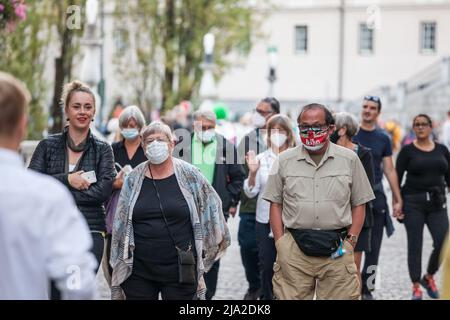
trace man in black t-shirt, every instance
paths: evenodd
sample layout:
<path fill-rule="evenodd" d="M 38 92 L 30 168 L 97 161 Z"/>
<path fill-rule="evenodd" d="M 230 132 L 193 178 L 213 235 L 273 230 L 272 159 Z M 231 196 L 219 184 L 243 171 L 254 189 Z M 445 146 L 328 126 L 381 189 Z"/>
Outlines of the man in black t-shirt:
<path fill-rule="evenodd" d="M 366 254 L 364 266 L 362 272 L 362 299 L 373 299 L 371 292 L 374 290 L 376 273 L 383 234 L 384 225 L 386 228 L 388 236 L 392 235 L 394 230 L 382 183 L 383 173 L 386 177 L 392 190 L 393 206 L 393 216 L 396 217 L 401 214 L 402 206 L 402 200 L 399 187 L 397 174 L 393 164 L 392 155 L 392 147 L 391 142 L 387 133 L 376 125 L 382 106 L 380 98 L 376 96 L 366 96 L 363 101 L 362 120 L 359 132 L 353 139 L 356 142 L 371 149 L 373 157 L 373 163 L 375 179 L 374 180 L 374 191 L 376 198 L 373 202 L 373 206 L 374 224 L 372 228 L 371 251 Z"/>

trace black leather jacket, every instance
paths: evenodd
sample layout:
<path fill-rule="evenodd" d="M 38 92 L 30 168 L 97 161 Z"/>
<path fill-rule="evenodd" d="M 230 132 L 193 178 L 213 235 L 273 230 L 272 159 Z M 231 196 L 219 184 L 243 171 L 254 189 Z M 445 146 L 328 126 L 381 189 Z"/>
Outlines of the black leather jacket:
<path fill-rule="evenodd" d="M 86 148 L 80 160 L 78 170 L 89 171 L 95 171 L 97 182 L 92 184 L 88 190 L 82 191 L 77 190 L 71 187 L 68 182 L 68 174 L 65 169 L 67 152 L 66 147 L 67 128 L 63 133 L 52 135 L 40 142 L 37 147 L 32 157 L 29 168 L 38 172 L 52 176 L 64 184 L 72 194 L 78 208 L 83 214 L 86 219 L 91 231 L 105 231 L 105 209 L 103 203 L 111 196 L 113 182 L 116 174 L 112 149 L 109 144 L 98 139 L 90 133 Z"/>

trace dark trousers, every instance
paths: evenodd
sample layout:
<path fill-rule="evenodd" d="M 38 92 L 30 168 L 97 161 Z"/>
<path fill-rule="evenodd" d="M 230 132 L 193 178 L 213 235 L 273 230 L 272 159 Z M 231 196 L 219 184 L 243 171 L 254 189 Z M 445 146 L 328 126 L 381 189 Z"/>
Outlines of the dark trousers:
<path fill-rule="evenodd" d="M 245 270 L 246 278 L 249 284 L 249 291 L 253 292 L 261 288 L 259 265 L 258 250 L 256 241 L 255 218 L 255 213 L 240 213 L 240 221 L 238 233 L 238 240 L 240 248 L 241 257 L 243 264 Z"/>
<path fill-rule="evenodd" d="M 273 269 L 274 263 L 276 259 L 276 249 L 274 239 L 268 236 L 271 230 L 269 223 L 265 224 L 256 222 L 256 238 L 258 246 L 259 256 L 259 263 L 261 270 L 261 285 L 263 293 L 263 300 L 273 300 L 273 291 L 272 280 L 274 272 Z"/>
<path fill-rule="evenodd" d="M 371 291 L 375 288 L 375 280 L 379 257 L 383 236 L 384 225 L 385 225 L 386 214 L 389 210 L 387 203 L 385 194 L 379 191 L 375 191 L 376 198 L 373 201 L 373 208 L 374 224 L 371 231 L 371 251 L 366 253 L 364 266 L 361 274 L 362 280 L 362 289 L 363 293 Z"/>
<path fill-rule="evenodd" d="M 220 259 L 213 264 L 211 268 L 208 272 L 204 274 L 204 277 L 206 288 L 205 300 L 211 300 L 215 294 L 217 286 L 218 277 L 220 264 Z M 227 213 L 225 216 L 225 220 L 228 221 L 229 216 Z M 224 209 L 224 213 L 225 212 L 229 211 Z"/>
<path fill-rule="evenodd" d="M 408 265 L 410 277 L 412 282 L 419 282 L 421 277 L 421 272 L 423 237 L 423 233 L 424 225 L 426 224 L 430 232 L 433 242 L 433 250 L 429 259 L 427 273 L 434 276 L 439 267 L 439 256 L 449 228 L 449 224 L 446 205 L 437 205 L 432 203 L 431 200 L 426 198 L 426 194 L 418 195 L 404 195 L 404 215 L 405 213 L 404 224 L 407 232 L 408 248 Z"/>
<path fill-rule="evenodd" d="M 217 286 L 218 276 L 220 264 L 220 259 L 213 264 L 211 268 L 208 272 L 204 274 L 204 278 L 207 290 L 205 296 L 206 300 L 211 300 L 212 298 L 215 294 Z"/>
<path fill-rule="evenodd" d="M 102 234 L 102 233 L 95 232 L 91 232 L 91 234 L 93 242 L 93 246 L 91 250 L 91 251 L 94 255 L 98 263 L 97 270 L 99 269 L 103 254 L 105 242 L 105 240 Z M 51 281 L 50 290 L 50 296 L 51 300 L 61 300 L 61 296 L 60 292 L 56 287 L 54 281 Z"/>
<path fill-rule="evenodd" d="M 132 274 L 121 286 L 125 294 L 127 300 L 158 300 L 160 292 L 163 300 L 194 300 L 196 297 L 197 284 L 166 283 L 157 281 L 152 281 Z"/>

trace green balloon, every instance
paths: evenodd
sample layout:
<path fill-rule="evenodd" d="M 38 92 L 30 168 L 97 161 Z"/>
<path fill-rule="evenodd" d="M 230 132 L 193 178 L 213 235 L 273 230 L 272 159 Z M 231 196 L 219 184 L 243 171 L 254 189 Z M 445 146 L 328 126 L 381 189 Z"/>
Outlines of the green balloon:
<path fill-rule="evenodd" d="M 219 102 L 215 104 L 214 103 L 213 110 L 216 115 L 217 120 L 224 120 L 228 119 L 229 113 L 229 109 L 227 105 L 221 102 Z"/>

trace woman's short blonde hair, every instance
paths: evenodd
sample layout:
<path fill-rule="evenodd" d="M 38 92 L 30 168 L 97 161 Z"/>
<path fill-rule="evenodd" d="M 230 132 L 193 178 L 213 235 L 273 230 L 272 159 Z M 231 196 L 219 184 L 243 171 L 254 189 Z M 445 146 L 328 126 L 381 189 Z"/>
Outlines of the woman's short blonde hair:
<path fill-rule="evenodd" d="M 271 142 L 270 138 L 271 136 L 271 132 L 274 126 L 278 125 L 282 127 L 287 133 L 287 140 L 288 146 L 289 148 L 294 147 L 296 146 L 296 142 L 293 131 L 291 121 L 287 116 L 279 114 L 272 116 L 269 120 L 267 124 L 267 143 L 268 147 L 271 147 Z"/>
<path fill-rule="evenodd" d="M 94 93 L 88 85 L 78 80 L 75 80 L 71 82 L 66 84 L 63 88 L 62 96 L 61 98 L 61 102 L 65 108 L 69 107 L 69 104 L 72 97 L 74 93 L 78 92 L 82 92 L 90 94 L 92 97 L 94 102 L 94 106 L 95 108 L 96 101 Z"/>
<path fill-rule="evenodd" d="M 174 142 L 174 137 L 171 130 L 169 126 L 160 121 L 154 121 L 142 129 L 141 133 L 141 137 L 144 144 L 145 142 L 147 137 L 153 134 L 161 133 L 165 135 L 170 142 Z"/>

